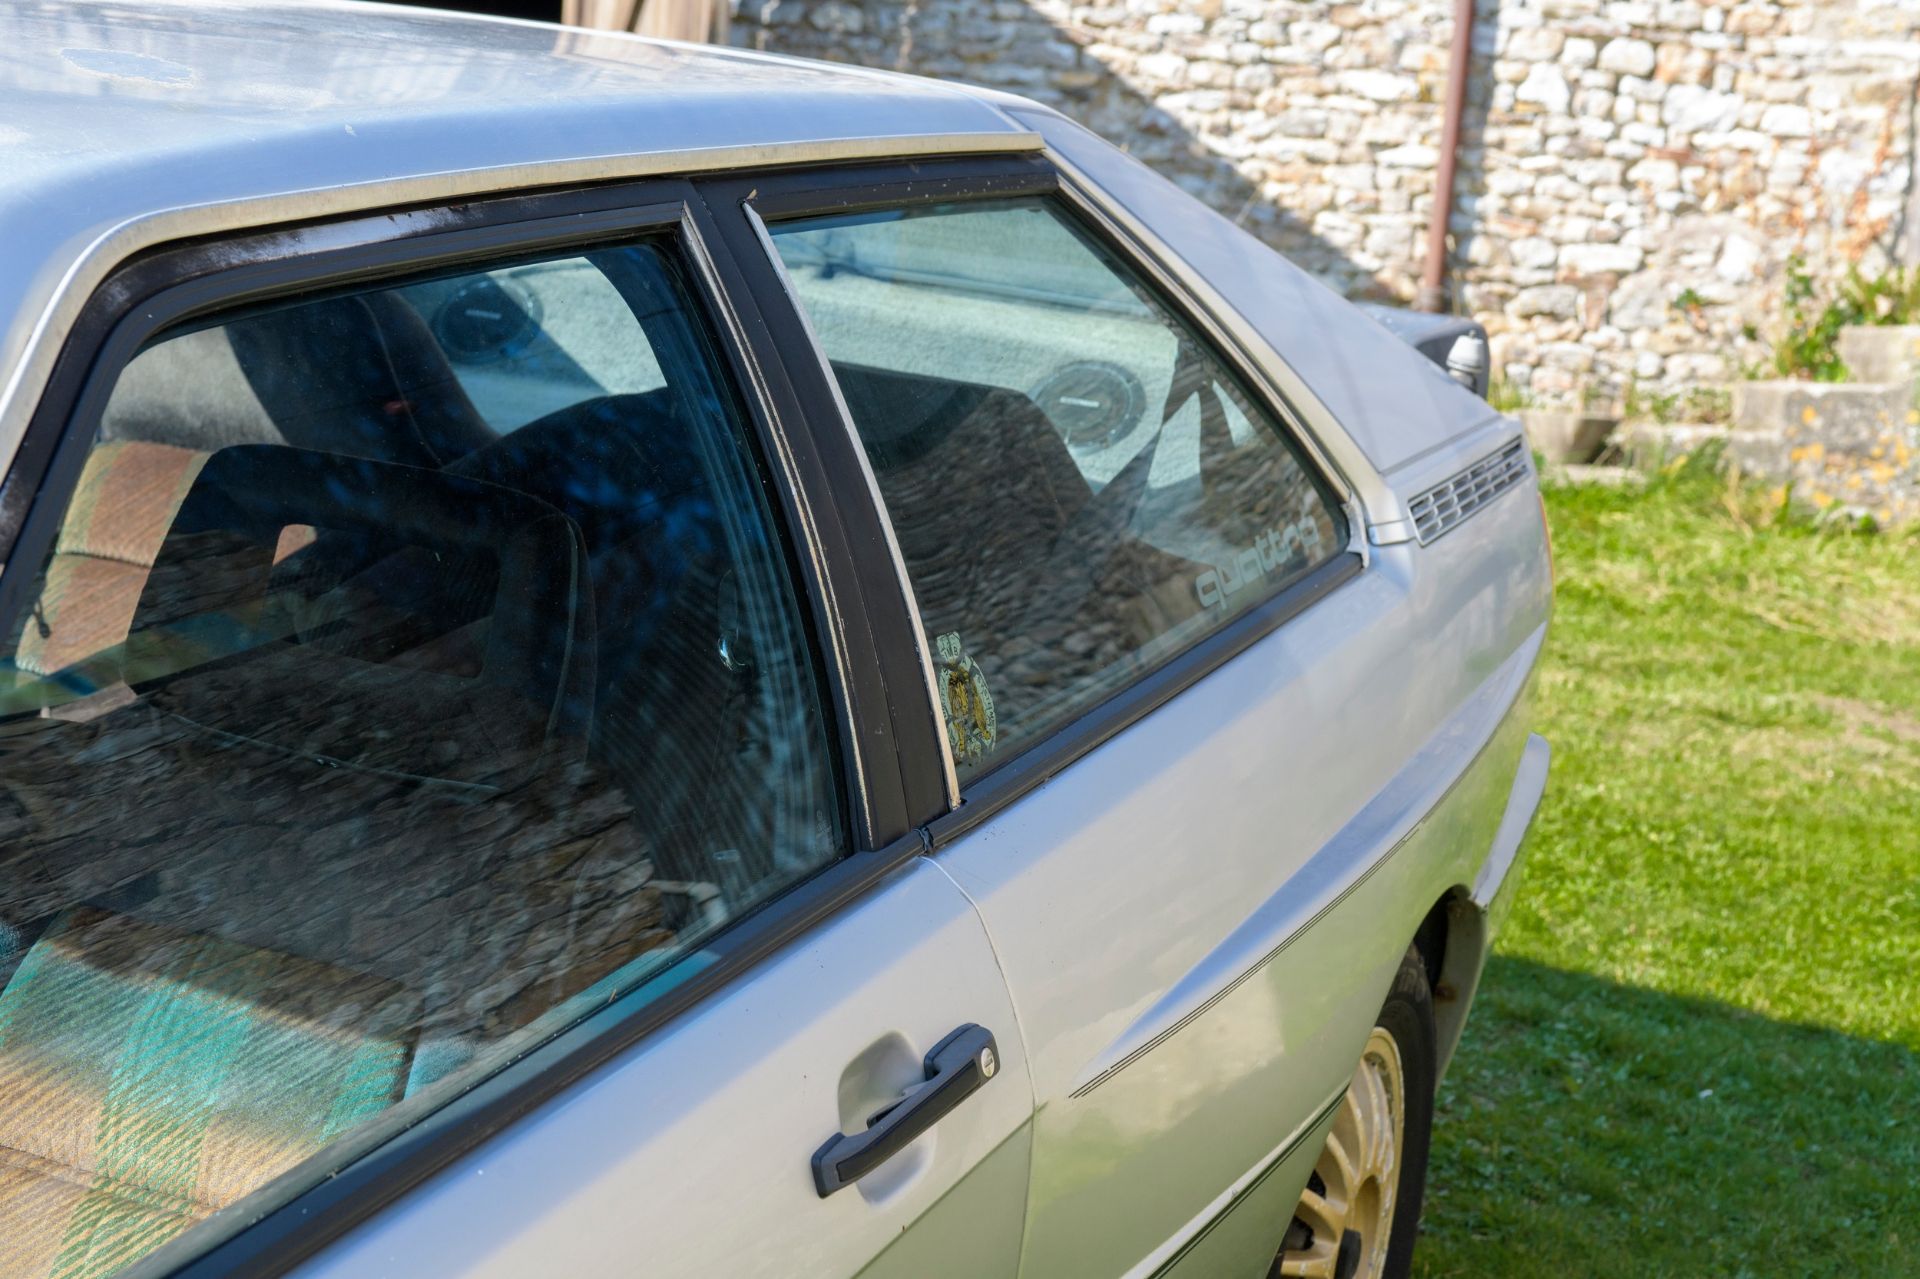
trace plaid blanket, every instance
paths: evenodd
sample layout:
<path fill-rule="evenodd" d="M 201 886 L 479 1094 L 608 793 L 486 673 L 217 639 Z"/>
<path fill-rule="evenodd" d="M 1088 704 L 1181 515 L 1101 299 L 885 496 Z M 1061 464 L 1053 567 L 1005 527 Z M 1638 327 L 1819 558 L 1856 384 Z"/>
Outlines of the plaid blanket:
<path fill-rule="evenodd" d="M 207 1214 L 238 1199 L 401 1097 L 410 1064 L 409 1035 L 419 1005 L 394 982 L 82 907 L 62 914 L 26 955 L 0 997 L 0 1275 L 77 1277 L 110 1275 Z"/>

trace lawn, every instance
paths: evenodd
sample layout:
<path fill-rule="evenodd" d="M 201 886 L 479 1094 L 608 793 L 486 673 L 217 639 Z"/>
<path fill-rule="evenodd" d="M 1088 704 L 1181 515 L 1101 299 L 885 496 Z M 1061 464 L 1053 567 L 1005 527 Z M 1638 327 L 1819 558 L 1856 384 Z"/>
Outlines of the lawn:
<path fill-rule="evenodd" d="M 1558 564 L 1557 609 L 1538 690 L 1539 728 L 1554 744 L 1553 775 L 1530 842 L 1523 881 L 1440 1101 L 1417 1275 L 1474 1277 L 1920 1275 L 1920 780 L 1920 537 L 1819 531 L 1783 515 L 1773 499 L 1694 466 L 1654 480 L 1645 491 L 1555 486 L 1546 495 Z"/>

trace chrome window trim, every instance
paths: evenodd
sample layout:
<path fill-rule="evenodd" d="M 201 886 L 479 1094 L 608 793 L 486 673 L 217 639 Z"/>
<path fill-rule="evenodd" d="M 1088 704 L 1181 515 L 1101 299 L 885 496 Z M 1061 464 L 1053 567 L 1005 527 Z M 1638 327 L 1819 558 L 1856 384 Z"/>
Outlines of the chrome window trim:
<path fill-rule="evenodd" d="M 742 209 L 763 249 L 768 262 L 807 337 L 813 359 L 825 370 L 838 420 L 852 444 L 870 503 L 878 511 L 893 572 L 911 618 L 917 658 L 924 680 L 927 704 L 935 716 L 947 809 L 959 807 L 961 797 L 956 768 L 942 713 L 938 682 L 926 640 L 925 627 L 892 520 L 888 513 L 872 465 L 822 344 L 761 215 L 750 203 Z"/>

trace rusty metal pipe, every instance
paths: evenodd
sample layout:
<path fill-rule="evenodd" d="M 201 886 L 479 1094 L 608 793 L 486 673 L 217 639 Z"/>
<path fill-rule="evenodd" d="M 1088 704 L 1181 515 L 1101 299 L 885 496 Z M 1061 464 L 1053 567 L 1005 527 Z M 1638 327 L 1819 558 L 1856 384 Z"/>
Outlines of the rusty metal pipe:
<path fill-rule="evenodd" d="M 1416 310 L 1439 313 L 1447 310 L 1447 247 L 1461 125 L 1464 110 L 1471 56 L 1475 0 L 1456 0 L 1452 41 L 1442 131 L 1422 281 L 1413 304 Z"/>

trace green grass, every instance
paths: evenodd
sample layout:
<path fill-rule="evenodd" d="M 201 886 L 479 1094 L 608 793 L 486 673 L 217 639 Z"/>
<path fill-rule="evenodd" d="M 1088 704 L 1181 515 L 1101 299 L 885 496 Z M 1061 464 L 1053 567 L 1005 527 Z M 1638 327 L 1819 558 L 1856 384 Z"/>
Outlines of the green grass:
<path fill-rule="evenodd" d="M 1421 1277 L 1920 1275 L 1920 544 L 1920 537 L 1819 531 L 1784 515 L 1774 501 L 1695 466 L 1657 479 L 1645 490 L 1558 487 L 1547 494 L 1559 570 L 1556 613 L 1539 687 L 1540 730 L 1554 743 L 1553 775 L 1532 835 L 1522 885 L 1439 1103 L 1423 1233 L 1414 1268 Z"/>

